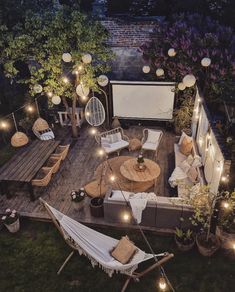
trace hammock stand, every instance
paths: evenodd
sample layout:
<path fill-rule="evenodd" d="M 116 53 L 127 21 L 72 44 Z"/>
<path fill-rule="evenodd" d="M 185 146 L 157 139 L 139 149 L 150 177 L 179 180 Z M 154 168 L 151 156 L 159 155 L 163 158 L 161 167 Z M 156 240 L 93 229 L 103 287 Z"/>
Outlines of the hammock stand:
<path fill-rule="evenodd" d="M 167 252 L 160 254 L 154 256 L 160 256 L 164 257 L 151 265 L 141 272 L 134 272 L 130 274 L 127 275 L 127 278 L 122 288 L 121 292 L 125 292 L 127 288 L 129 283 L 132 279 L 138 283 L 139 279 L 143 277 L 150 272 L 159 267 L 169 260 L 174 257 L 174 254 L 173 254 Z M 47 211 L 53 222 L 59 231 L 66 242 L 73 250 L 68 256 L 65 260 L 64 262 L 59 269 L 57 273 L 57 275 L 59 275 L 71 258 L 78 249 L 74 243 L 70 240 L 69 239 L 64 232 L 59 222 L 56 218 L 52 211 L 50 209 L 47 204 L 43 199 L 39 198 L 40 201 Z"/>

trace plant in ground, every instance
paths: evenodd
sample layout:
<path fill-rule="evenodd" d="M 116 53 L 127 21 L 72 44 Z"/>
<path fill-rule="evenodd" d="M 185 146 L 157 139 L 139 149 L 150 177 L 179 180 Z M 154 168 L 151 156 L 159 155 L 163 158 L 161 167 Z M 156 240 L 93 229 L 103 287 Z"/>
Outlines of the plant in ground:
<path fill-rule="evenodd" d="M 188 229 L 184 230 L 185 229 L 176 228 L 175 232 L 176 240 L 180 242 L 181 244 L 186 245 L 191 244 L 194 240 L 194 235 L 192 230 Z"/>
<path fill-rule="evenodd" d="M 104 42 L 107 36 L 106 31 L 99 22 L 95 22 L 79 12 L 77 6 L 60 6 L 59 10 L 52 9 L 43 11 L 45 13 L 34 13 L 30 11 L 26 15 L 23 23 L 19 23 L 11 28 L 4 25 L 0 26 L 0 62 L 4 67 L 5 76 L 9 78 L 13 81 L 24 83 L 28 85 L 31 96 L 36 96 L 42 92 L 49 96 L 49 103 L 53 96 L 60 96 L 69 115 L 72 123 L 73 136 L 77 137 L 76 116 L 76 107 L 78 102 L 82 105 L 83 99 L 77 95 L 75 89 L 79 83 L 83 89 L 88 87 L 90 91 L 101 92 L 97 84 L 97 76 L 101 73 L 106 72 L 110 69 L 106 62 L 111 58 L 110 50 L 104 46 Z M 27 65 L 29 69 L 28 74 L 22 75 L 18 66 L 19 62 Z M 82 57 L 88 53 L 92 55 L 92 62 L 83 62 Z M 72 60 L 62 61 L 62 54 L 67 53 L 67 57 L 72 56 Z M 72 109 L 70 113 L 68 99 L 71 99 Z"/>

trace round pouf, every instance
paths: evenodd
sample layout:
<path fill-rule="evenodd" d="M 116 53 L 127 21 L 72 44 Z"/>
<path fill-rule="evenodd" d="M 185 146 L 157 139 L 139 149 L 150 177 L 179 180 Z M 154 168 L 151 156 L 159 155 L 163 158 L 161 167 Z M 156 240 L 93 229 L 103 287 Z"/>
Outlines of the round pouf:
<path fill-rule="evenodd" d="M 142 145 L 140 140 L 136 138 L 132 139 L 129 141 L 129 150 L 132 151 L 138 150 L 142 148 L 141 147 Z"/>

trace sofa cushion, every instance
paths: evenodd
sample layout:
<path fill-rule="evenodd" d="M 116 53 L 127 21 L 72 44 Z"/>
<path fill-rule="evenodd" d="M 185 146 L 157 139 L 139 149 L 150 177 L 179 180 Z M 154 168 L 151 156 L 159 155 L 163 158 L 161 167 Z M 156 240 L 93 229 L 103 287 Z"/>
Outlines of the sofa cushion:
<path fill-rule="evenodd" d="M 187 173 L 189 170 L 191 166 L 188 162 L 187 159 L 185 160 L 182 162 L 181 161 L 180 168 L 184 171 L 187 175 Z"/>
<path fill-rule="evenodd" d="M 175 160 L 175 165 L 176 167 L 180 165 L 181 163 L 182 162 L 187 159 L 187 156 L 186 156 L 179 151 L 179 146 L 178 144 L 174 144 Z"/>
<path fill-rule="evenodd" d="M 180 146 L 184 138 L 188 138 L 187 139 L 192 141 L 192 137 L 188 136 L 185 132 L 182 131 L 181 137 L 180 137 L 178 145 L 179 144 Z"/>
<path fill-rule="evenodd" d="M 192 166 L 191 166 L 188 172 L 187 171 L 187 175 L 189 179 L 192 183 L 195 183 L 197 181 L 198 173 L 196 168 Z"/>
<path fill-rule="evenodd" d="M 148 141 L 144 143 L 142 147 L 143 149 L 148 150 L 156 150 L 158 146 L 158 143 L 155 143 L 149 142 Z"/>
<path fill-rule="evenodd" d="M 109 143 L 112 144 L 118 142 L 122 140 L 122 137 L 120 132 L 112 134 L 110 134 L 105 137 L 109 139 Z"/>
<path fill-rule="evenodd" d="M 147 142 L 155 144 L 158 143 L 161 133 L 160 131 L 156 131 L 148 129 L 148 134 L 146 143 Z"/>
<path fill-rule="evenodd" d="M 185 136 L 181 143 L 179 149 L 181 153 L 187 156 L 190 155 L 191 152 L 193 147 L 192 139 L 189 139 L 186 137 Z"/>
<path fill-rule="evenodd" d="M 110 147 L 110 141 L 109 143 L 110 140 L 106 137 L 101 137 L 101 146 L 104 147 Z"/>
<path fill-rule="evenodd" d="M 103 147 L 106 153 L 111 153 L 124 148 L 128 146 L 130 144 L 127 141 L 123 140 L 121 140 L 121 141 L 113 143 L 110 144 L 110 147 Z"/>
<path fill-rule="evenodd" d="M 113 190 L 111 194 L 108 198 L 110 200 L 122 201 L 129 200 L 129 197 L 131 193 L 129 192 L 117 190 Z M 125 196 L 125 200 L 124 198 Z"/>

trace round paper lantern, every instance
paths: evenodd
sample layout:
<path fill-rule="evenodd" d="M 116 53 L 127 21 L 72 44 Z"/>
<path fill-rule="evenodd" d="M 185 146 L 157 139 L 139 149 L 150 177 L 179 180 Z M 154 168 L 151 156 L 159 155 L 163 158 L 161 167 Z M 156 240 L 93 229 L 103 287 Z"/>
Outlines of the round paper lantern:
<path fill-rule="evenodd" d="M 186 75 L 183 79 L 183 83 L 186 87 L 190 87 L 194 86 L 195 82 L 196 84 L 196 79 L 194 75 L 190 74 Z"/>
<path fill-rule="evenodd" d="M 62 99 L 58 96 L 53 96 L 52 98 L 52 102 L 55 106 L 56 105 L 60 104 L 61 100 Z"/>
<path fill-rule="evenodd" d="M 89 92 L 90 92 L 90 89 L 89 88 L 84 86 L 85 85 L 80 84 L 78 85 L 77 85 L 76 89 L 76 93 L 80 96 L 88 96 Z"/>
<path fill-rule="evenodd" d="M 171 57 L 174 57 L 176 54 L 176 52 L 174 48 L 170 48 L 168 51 L 168 55 Z"/>
<path fill-rule="evenodd" d="M 104 123 L 105 119 L 105 111 L 103 105 L 97 97 L 93 96 L 88 102 L 85 108 L 85 117 L 88 123 L 93 126 L 99 126 Z"/>
<path fill-rule="evenodd" d="M 43 89 L 41 85 L 39 84 L 35 84 L 33 87 L 34 92 L 37 93 L 41 93 Z"/>
<path fill-rule="evenodd" d="M 82 59 L 83 63 L 87 64 L 91 63 L 92 59 L 92 56 L 89 54 L 84 54 L 82 57 Z"/>
<path fill-rule="evenodd" d="M 142 69 L 142 71 L 146 74 L 150 72 L 150 66 L 146 65 L 144 65 Z"/>
<path fill-rule="evenodd" d="M 156 71 L 156 75 L 159 77 L 164 75 L 164 70 L 162 68 L 158 68 Z"/>
<path fill-rule="evenodd" d="M 103 87 L 107 86 L 107 85 L 109 81 L 108 77 L 105 75 L 100 75 L 98 78 L 98 84 Z"/>
<path fill-rule="evenodd" d="M 29 141 L 28 137 L 22 132 L 17 131 L 11 138 L 11 145 L 14 147 L 20 147 L 26 145 Z"/>
<path fill-rule="evenodd" d="M 66 62 L 71 62 L 72 58 L 71 54 L 69 53 L 63 53 L 62 58 L 63 61 Z"/>
<path fill-rule="evenodd" d="M 201 60 L 201 64 L 203 67 L 207 67 L 210 66 L 211 62 L 211 59 L 206 57 Z"/>
<path fill-rule="evenodd" d="M 178 85 L 178 89 L 182 91 L 186 88 L 185 84 L 182 82 L 181 81 Z"/>

